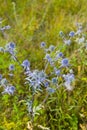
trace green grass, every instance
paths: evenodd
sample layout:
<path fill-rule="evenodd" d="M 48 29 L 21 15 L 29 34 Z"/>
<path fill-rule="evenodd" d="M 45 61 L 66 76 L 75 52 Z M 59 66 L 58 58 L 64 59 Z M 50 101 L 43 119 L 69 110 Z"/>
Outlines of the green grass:
<path fill-rule="evenodd" d="M 21 0 L 14 0 L 14 2 L 11 0 L 0 0 L 0 15 L 3 19 L 3 26 L 8 24 L 11 26 L 11 30 L 5 31 L 5 37 L 0 31 L 0 46 L 4 46 L 7 42 L 13 41 L 17 44 L 18 58 L 21 62 L 27 58 L 31 63 L 31 69 L 41 69 L 44 67 L 43 60 L 44 54 L 40 48 L 40 43 L 44 40 L 47 44 L 47 46 L 51 44 L 58 46 L 58 48 L 62 47 L 63 43 L 59 36 L 59 31 L 63 30 L 66 34 L 67 33 L 72 30 L 75 30 L 75 23 L 80 22 L 84 25 L 84 29 L 86 32 L 87 20 L 87 0 Z M 49 127 L 52 130 L 86 130 L 87 128 L 87 71 L 87 61 L 86 52 L 75 53 L 72 45 L 71 50 L 69 47 L 63 50 L 66 56 L 71 57 L 72 66 L 75 72 L 76 77 L 75 86 L 74 90 L 71 92 L 67 92 L 63 87 L 54 94 L 48 98 L 48 100 L 44 106 L 44 109 L 41 111 L 40 116 L 35 118 L 35 124 L 41 125 L 45 127 Z M 14 96 L 9 96 L 7 95 L 0 98 L 0 130 L 27 130 L 27 124 L 29 120 L 28 113 L 26 110 L 26 106 L 23 100 L 27 98 L 29 93 L 28 88 L 24 86 L 23 81 L 23 73 L 20 67 L 16 63 L 16 71 L 14 72 L 15 76 L 12 82 L 16 86 L 17 90 Z M 0 73 L 2 72 L 8 78 L 7 71 L 8 73 L 8 66 L 10 62 L 10 58 L 5 55 L 0 54 Z M 34 130 L 40 130 L 36 125 Z M 36 99 L 40 96 L 44 97 L 44 95 L 37 95 Z M 38 103 L 40 101 L 37 101 L 37 105 Z M 76 44 L 74 47 L 77 47 Z"/>

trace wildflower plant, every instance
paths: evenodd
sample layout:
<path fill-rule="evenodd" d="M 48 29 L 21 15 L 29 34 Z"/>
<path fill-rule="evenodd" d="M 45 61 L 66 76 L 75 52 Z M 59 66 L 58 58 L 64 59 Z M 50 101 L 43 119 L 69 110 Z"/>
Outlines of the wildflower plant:
<path fill-rule="evenodd" d="M 41 42 L 41 48 L 44 49 L 45 56 L 44 59 L 45 63 L 46 63 L 43 70 L 37 70 L 39 69 L 31 70 L 31 65 L 28 59 L 26 59 L 20 64 L 19 65 L 23 68 L 25 77 L 25 83 L 23 84 L 27 84 L 29 87 L 29 98 L 27 102 L 28 111 L 30 116 L 31 121 L 33 124 L 34 118 L 37 115 L 39 115 L 39 109 L 40 111 L 43 105 L 46 101 L 48 96 L 51 94 L 55 93 L 59 87 L 65 86 L 67 90 L 71 90 L 71 83 L 74 79 L 74 77 L 72 78 L 70 74 L 66 74 L 64 78 L 64 74 L 65 74 L 63 70 L 66 69 L 70 70 L 69 69 L 69 60 L 66 58 L 65 58 L 63 53 L 56 49 L 57 48 L 53 45 L 50 45 L 49 48 L 46 48 L 46 44 L 43 45 L 43 47 Z M 16 90 L 16 87 L 15 87 L 6 80 L 8 79 L 4 78 L 0 73 L 0 84 L 2 88 L 3 86 L 3 90 L 2 94 L 6 94 L 13 95 Z M 10 42 L 3 48 L 4 52 L 10 54 L 11 58 L 16 62 L 20 63 L 16 56 L 15 49 L 16 51 L 16 47 L 15 43 L 11 42 Z M 36 107 L 35 102 L 35 95 L 37 95 L 39 93 L 43 93 L 45 90 L 47 94 L 46 99 L 42 99 L 44 100 L 39 104 Z M 15 70 L 15 66 L 12 64 L 10 64 L 8 68 L 10 73 L 11 76 Z M 47 72 L 48 68 L 49 66 L 51 70 L 51 72 Z M 61 84 L 60 80 L 62 77 L 63 82 Z M 72 75 L 74 75 L 73 73 Z M 16 84 L 14 85 L 16 86 Z M 68 87 L 66 86 L 68 85 Z M 67 82 L 67 85 L 66 84 Z"/>
<path fill-rule="evenodd" d="M 54 94 L 60 87 L 65 87 L 66 90 L 71 91 L 72 91 L 74 87 L 73 84 L 74 80 L 75 82 L 74 70 L 73 72 L 69 57 L 66 57 L 62 51 L 62 49 L 59 50 L 56 46 L 52 45 L 51 44 L 48 48 L 45 42 L 41 42 L 40 48 L 44 51 L 44 59 L 43 59 L 45 63 L 44 67 L 42 70 L 36 69 L 32 70 L 30 61 L 27 59 L 26 58 L 23 62 L 19 61 L 16 55 L 17 53 L 16 48 L 16 44 L 13 42 L 8 42 L 5 47 L 0 47 L 0 53 L 5 54 L 3 53 L 8 53 L 6 54 L 10 55 L 11 59 L 20 64 L 18 64 L 23 70 L 25 78 L 25 82 L 24 85 L 28 85 L 29 87 L 29 97 L 27 101 L 26 102 L 28 110 L 32 125 L 33 125 L 34 119 L 36 115 L 39 115 L 39 111 L 42 109 L 44 104 L 50 95 Z M 87 41 L 85 38 L 85 37 L 82 32 L 82 27 L 81 25 L 77 25 L 78 28 L 75 33 L 75 31 L 71 31 L 66 38 L 65 34 L 62 31 L 58 34 L 62 37 L 64 44 L 63 46 L 69 46 L 71 45 L 73 40 L 78 43 L 81 44 L 81 47 L 85 47 L 86 50 L 87 48 Z M 0 74 L 0 86 L 3 87 L 3 91 L 2 94 L 6 94 L 13 95 L 16 90 L 16 85 L 17 84 L 13 85 L 3 76 L 3 74 Z M 35 98 L 38 93 L 40 93 L 41 94 L 45 92 L 46 93 L 46 97 L 37 105 L 35 103 Z M 10 74 L 10 76 L 12 76 L 14 71 L 15 71 L 15 65 L 11 63 L 10 63 L 8 67 Z M 6 25 L 5 29 L 11 28 L 9 26 L 7 27 Z M 2 30 L 4 31 L 5 30 L 1 28 L 1 30 Z"/>

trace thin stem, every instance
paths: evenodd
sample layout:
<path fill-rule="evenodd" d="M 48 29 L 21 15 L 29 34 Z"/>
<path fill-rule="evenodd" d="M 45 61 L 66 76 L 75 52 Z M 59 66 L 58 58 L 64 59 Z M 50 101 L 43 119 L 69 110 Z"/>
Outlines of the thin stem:
<path fill-rule="evenodd" d="M 21 67 L 21 63 L 20 62 L 16 56 L 14 56 L 14 57 Z"/>
<path fill-rule="evenodd" d="M 47 65 L 46 63 L 44 71 L 45 73 L 48 66 L 49 63 L 47 61 Z"/>
<path fill-rule="evenodd" d="M 34 102 L 34 94 L 32 94 L 32 101 L 31 114 L 31 121 L 33 125 L 34 119 L 34 114 L 33 110 Z"/>
<path fill-rule="evenodd" d="M 47 94 L 45 98 L 42 102 L 41 105 L 43 105 L 47 100 L 49 96 L 49 94 Z"/>

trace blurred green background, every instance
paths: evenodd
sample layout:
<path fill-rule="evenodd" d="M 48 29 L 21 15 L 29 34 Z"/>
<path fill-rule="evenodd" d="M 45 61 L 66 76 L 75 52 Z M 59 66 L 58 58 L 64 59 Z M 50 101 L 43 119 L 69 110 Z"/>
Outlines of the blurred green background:
<path fill-rule="evenodd" d="M 31 69 L 43 69 L 43 60 L 44 54 L 40 48 L 40 44 L 42 41 L 46 42 L 47 46 L 51 44 L 56 45 L 59 49 L 63 44 L 61 39 L 59 36 L 59 31 L 63 31 L 67 33 L 72 30 L 75 30 L 76 26 L 75 26 L 77 22 L 82 23 L 85 31 L 87 31 L 87 0 L 0 0 L 0 17 L 3 19 L 2 26 L 9 25 L 11 26 L 11 29 L 4 32 L 4 34 L 0 33 L 0 46 L 4 46 L 7 42 L 13 41 L 16 43 L 17 49 L 17 54 L 21 63 L 24 59 L 28 59 L 31 63 Z M 72 50 L 73 55 L 71 60 L 72 66 L 75 71 L 76 79 L 75 87 L 73 92 L 66 92 L 63 88 L 59 90 L 56 93 L 49 97 L 48 101 L 46 102 L 45 109 L 41 112 L 40 117 L 35 118 L 35 122 L 39 125 L 50 128 L 50 130 L 87 130 L 87 61 L 86 52 L 83 52 L 75 54 Z M 29 121 L 27 109 L 25 104 L 22 100 L 27 99 L 29 91 L 28 92 L 28 87 L 24 87 L 24 79 L 23 72 L 20 67 L 16 64 L 16 70 L 14 73 L 14 79 L 9 79 L 16 87 L 16 92 L 14 96 L 7 96 L 9 95 L 1 96 L 0 101 L 0 130 L 28 130 L 27 125 L 28 121 Z M 4 57 L 0 52 L 0 73 L 4 73 L 4 74 L 8 79 L 8 66 L 11 61 L 4 53 Z M 70 47 L 64 51 L 68 58 L 71 54 Z M 36 126 L 35 130 L 42 129 Z M 41 96 L 44 97 L 44 94 Z"/>

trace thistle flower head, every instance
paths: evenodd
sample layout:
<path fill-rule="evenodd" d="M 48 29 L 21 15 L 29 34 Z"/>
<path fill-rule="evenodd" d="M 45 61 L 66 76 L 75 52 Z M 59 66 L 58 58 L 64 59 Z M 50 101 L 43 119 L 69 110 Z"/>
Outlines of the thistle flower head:
<path fill-rule="evenodd" d="M 7 80 L 6 78 L 2 78 L 0 82 L 1 86 L 6 86 L 8 81 Z"/>
<path fill-rule="evenodd" d="M 70 39 L 68 40 L 64 40 L 64 42 L 66 45 L 70 45 L 71 44 L 71 40 Z"/>
<path fill-rule="evenodd" d="M 53 78 L 52 79 L 52 83 L 55 84 L 57 83 L 57 78 L 55 77 Z"/>
<path fill-rule="evenodd" d="M 30 63 L 27 59 L 23 61 L 21 65 L 25 68 L 23 69 L 26 69 L 30 67 Z"/>
<path fill-rule="evenodd" d="M 55 92 L 55 89 L 51 88 L 52 87 L 47 87 L 46 90 L 49 91 L 47 92 L 51 94 Z"/>
<path fill-rule="evenodd" d="M 63 75 L 63 77 L 66 82 L 70 82 L 71 84 L 72 80 L 73 82 L 75 78 L 73 73 L 69 73 L 65 75 Z"/>
<path fill-rule="evenodd" d="M 12 26 L 8 25 L 6 26 L 5 27 L 6 31 L 7 30 L 11 28 L 11 27 Z"/>
<path fill-rule="evenodd" d="M 15 69 L 13 64 L 10 64 L 9 67 L 9 71 L 13 71 Z"/>
<path fill-rule="evenodd" d="M 15 43 L 14 42 L 10 42 L 9 45 L 10 48 L 13 49 L 15 48 Z"/>
<path fill-rule="evenodd" d="M 75 34 L 74 30 L 73 32 L 72 30 L 69 34 L 70 37 L 73 37 Z"/>
<path fill-rule="evenodd" d="M 6 44 L 5 49 L 6 52 L 8 52 L 12 55 L 16 54 L 15 53 L 15 43 L 13 42 L 8 42 L 10 43 Z"/>
<path fill-rule="evenodd" d="M 62 67 L 66 67 L 69 66 L 69 62 L 67 58 L 63 58 L 65 59 L 62 59 L 61 63 Z"/>
<path fill-rule="evenodd" d="M 3 90 L 2 94 L 6 94 L 13 95 L 15 90 L 15 87 L 13 86 L 6 86 L 6 88 L 4 88 L 4 92 Z"/>
<path fill-rule="evenodd" d="M 54 45 L 50 45 L 49 50 L 50 52 L 54 51 L 55 47 Z"/>
<path fill-rule="evenodd" d="M 63 31 L 60 31 L 59 34 L 60 37 L 63 37 L 64 35 Z"/>
<path fill-rule="evenodd" d="M 53 61 L 52 60 L 51 56 L 49 56 L 51 55 L 47 53 L 45 57 L 45 59 L 49 62 Z"/>
<path fill-rule="evenodd" d="M 41 48 L 43 48 L 47 45 L 46 44 L 45 42 L 41 42 Z"/>
<path fill-rule="evenodd" d="M 4 48 L 2 47 L 0 47 L 0 52 L 4 52 Z"/>
<path fill-rule="evenodd" d="M 61 72 L 58 68 L 55 72 L 56 75 L 59 76 Z"/>
<path fill-rule="evenodd" d="M 49 82 L 46 81 L 44 84 L 45 87 L 48 87 L 49 86 Z"/>
<path fill-rule="evenodd" d="M 63 57 L 63 53 L 61 52 L 60 52 L 58 54 L 57 52 L 56 59 L 62 58 L 60 57 Z"/>

